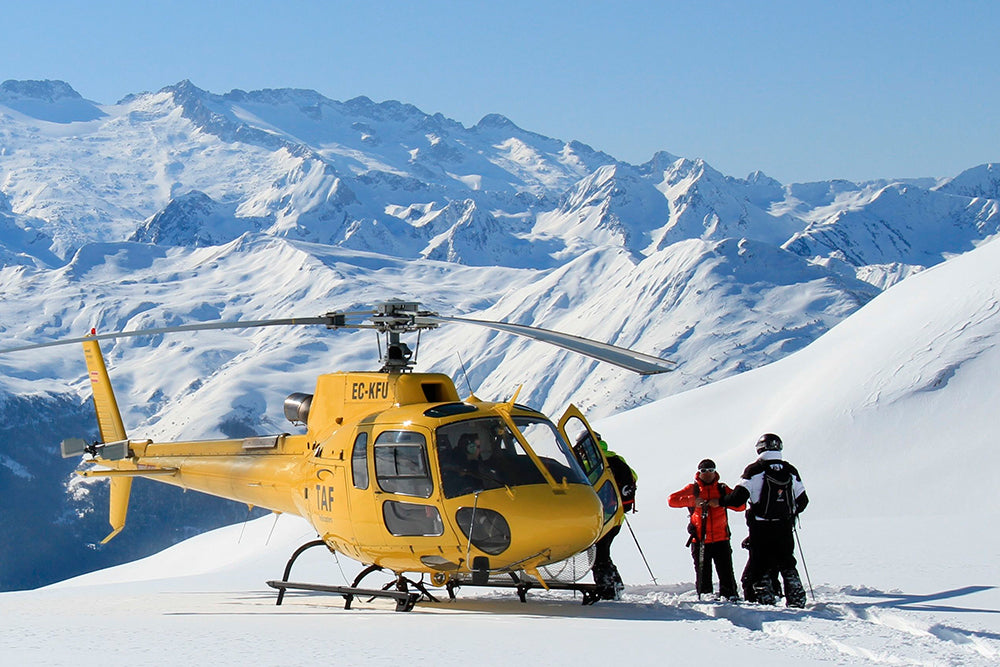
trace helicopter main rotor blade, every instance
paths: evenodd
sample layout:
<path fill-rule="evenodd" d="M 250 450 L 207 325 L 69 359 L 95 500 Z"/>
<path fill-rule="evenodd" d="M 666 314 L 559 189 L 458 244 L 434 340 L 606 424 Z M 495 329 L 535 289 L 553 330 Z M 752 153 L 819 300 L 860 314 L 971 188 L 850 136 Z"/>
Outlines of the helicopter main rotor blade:
<path fill-rule="evenodd" d="M 324 324 L 331 328 L 343 326 L 342 322 L 335 321 L 328 316 L 249 321 L 211 322 L 128 331 L 95 334 L 73 338 L 0 349 L 0 354 L 72 344 L 88 341 L 113 339 L 190 331 L 265 327 L 272 326 L 305 325 Z"/>
<path fill-rule="evenodd" d="M 417 303 L 391 300 L 381 304 L 374 310 L 328 312 L 323 316 L 311 317 L 259 320 L 204 322 L 193 324 L 97 334 L 93 329 L 90 335 L 0 349 L 1 354 L 93 341 L 203 330 L 238 329 L 296 325 L 324 325 L 329 329 L 349 328 L 378 330 L 382 332 L 396 334 L 437 327 L 441 323 L 459 323 L 476 325 L 552 344 L 577 353 L 627 369 L 642 375 L 652 375 L 672 370 L 676 362 L 577 336 L 541 328 L 503 322 L 444 316 L 428 311 L 420 311 Z"/>
<path fill-rule="evenodd" d="M 549 343 L 568 350 L 633 371 L 641 375 L 650 375 L 671 371 L 676 362 L 577 336 L 540 328 L 501 322 L 435 315 L 421 315 L 415 318 L 415 323 L 430 322 L 452 322 L 476 325 Z"/>

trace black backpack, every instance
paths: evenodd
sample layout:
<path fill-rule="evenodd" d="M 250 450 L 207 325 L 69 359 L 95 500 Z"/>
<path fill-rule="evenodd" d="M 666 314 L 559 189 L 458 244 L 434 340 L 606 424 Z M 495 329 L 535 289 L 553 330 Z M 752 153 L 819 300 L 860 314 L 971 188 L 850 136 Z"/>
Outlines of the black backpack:
<path fill-rule="evenodd" d="M 768 521 L 780 521 L 793 519 L 796 514 L 796 502 L 793 487 L 794 478 L 793 469 L 782 461 L 764 462 L 763 469 L 764 477 L 760 497 L 758 501 L 752 504 L 752 512 L 757 518 Z"/>

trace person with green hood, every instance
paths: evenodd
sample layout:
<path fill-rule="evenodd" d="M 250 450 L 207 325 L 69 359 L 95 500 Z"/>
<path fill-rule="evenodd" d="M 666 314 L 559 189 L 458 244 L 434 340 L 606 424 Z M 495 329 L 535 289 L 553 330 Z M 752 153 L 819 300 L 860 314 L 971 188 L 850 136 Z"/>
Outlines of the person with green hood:
<path fill-rule="evenodd" d="M 610 449 L 600 434 L 595 434 L 602 452 L 612 473 L 615 485 L 622 502 L 623 510 L 622 519 L 596 543 L 596 551 L 594 564 L 592 570 L 599 594 L 602 599 L 620 599 L 624 585 L 619 573 L 611 558 L 611 544 L 620 531 L 625 512 L 634 512 L 637 475 L 622 457 Z"/>

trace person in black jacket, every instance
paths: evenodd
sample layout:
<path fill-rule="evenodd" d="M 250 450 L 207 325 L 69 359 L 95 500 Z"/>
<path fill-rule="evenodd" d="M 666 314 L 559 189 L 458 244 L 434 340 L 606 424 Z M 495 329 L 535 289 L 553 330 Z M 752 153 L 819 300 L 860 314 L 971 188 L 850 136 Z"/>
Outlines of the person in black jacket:
<path fill-rule="evenodd" d="M 779 591 L 778 574 L 784 583 L 785 606 L 804 608 L 806 597 L 797 569 L 797 563 L 794 554 L 794 520 L 807 506 L 808 498 L 798 470 L 782 458 L 783 443 L 777 435 L 767 432 L 758 441 L 756 447 L 759 458 L 745 469 L 742 478 L 733 491 L 720 499 L 717 504 L 729 507 L 748 503 L 746 516 L 749 532 L 749 558 L 743 580 L 745 599 L 763 604 L 774 604 Z"/>

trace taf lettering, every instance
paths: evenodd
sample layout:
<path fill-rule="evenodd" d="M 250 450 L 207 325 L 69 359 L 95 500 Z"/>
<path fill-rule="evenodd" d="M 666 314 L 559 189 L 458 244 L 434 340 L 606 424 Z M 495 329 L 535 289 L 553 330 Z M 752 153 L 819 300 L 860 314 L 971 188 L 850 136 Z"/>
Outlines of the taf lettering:
<path fill-rule="evenodd" d="M 334 486 L 323 486 L 318 484 L 315 486 L 316 492 L 317 504 L 319 511 L 331 511 L 334 500 Z"/>

